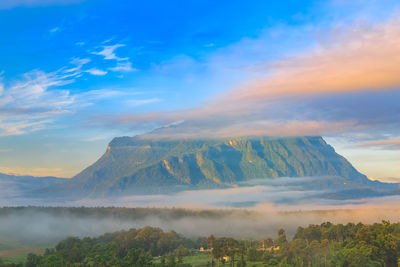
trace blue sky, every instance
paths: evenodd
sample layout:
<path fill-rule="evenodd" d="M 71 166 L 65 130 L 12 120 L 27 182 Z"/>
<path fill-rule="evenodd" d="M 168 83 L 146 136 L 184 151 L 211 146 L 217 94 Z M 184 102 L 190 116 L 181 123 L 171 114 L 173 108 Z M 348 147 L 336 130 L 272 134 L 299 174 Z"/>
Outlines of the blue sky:
<path fill-rule="evenodd" d="M 236 134 L 303 135 L 321 134 L 325 137 L 362 172 L 371 177 L 384 179 L 399 178 L 400 167 L 399 83 L 400 71 L 394 66 L 399 58 L 398 28 L 400 5 L 395 1 L 358 0 L 354 1 L 288 1 L 283 4 L 278 1 L 177 1 L 3 0 L 0 6 L 0 172 L 71 177 L 94 161 L 103 153 L 108 142 L 115 136 L 139 134 L 170 123 L 186 123 L 185 135 L 201 134 L 232 135 Z"/>

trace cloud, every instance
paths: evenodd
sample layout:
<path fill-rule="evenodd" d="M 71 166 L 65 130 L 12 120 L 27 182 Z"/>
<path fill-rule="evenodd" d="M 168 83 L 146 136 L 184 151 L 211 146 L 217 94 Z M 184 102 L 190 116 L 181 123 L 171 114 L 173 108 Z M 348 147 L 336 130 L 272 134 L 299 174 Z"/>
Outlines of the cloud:
<path fill-rule="evenodd" d="M 116 55 L 115 50 L 121 47 L 123 47 L 126 45 L 122 44 L 117 44 L 113 45 L 110 45 L 102 46 L 100 51 L 96 52 L 92 52 L 92 54 L 103 56 L 105 60 L 111 60 L 124 61 L 130 59 L 128 58 L 121 58 Z"/>
<path fill-rule="evenodd" d="M 110 70 L 118 72 L 118 71 L 123 72 L 129 72 L 138 71 L 138 69 L 132 67 L 132 63 L 130 62 L 118 62 L 116 66 L 108 69 Z"/>
<path fill-rule="evenodd" d="M 56 27 L 49 30 L 51 31 L 48 32 L 53 33 L 58 32 L 62 30 L 58 27 Z"/>
<path fill-rule="evenodd" d="M 360 146 L 365 147 L 373 147 L 382 149 L 399 150 L 400 148 L 400 138 L 394 138 L 392 139 L 376 140 L 374 141 L 361 143 Z"/>
<path fill-rule="evenodd" d="M 133 99 L 125 101 L 130 105 L 133 106 L 139 106 L 147 104 L 156 103 L 161 101 L 161 99 L 157 98 L 152 98 L 148 99 Z"/>
<path fill-rule="evenodd" d="M 99 76 L 103 76 L 107 74 L 109 72 L 102 70 L 101 70 L 94 68 L 90 68 L 92 69 L 88 69 L 84 71 L 93 75 Z"/>
<path fill-rule="evenodd" d="M 73 4 L 85 1 L 83 0 L 4 0 L 0 1 L 0 9 L 9 9 L 17 7 L 42 7 L 56 5 L 64 5 Z"/>
<path fill-rule="evenodd" d="M 89 58 L 72 58 L 71 62 L 69 63 L 76 66 L 71 68 L 65 69 L 63 69 L 63 73 L 70 73 L 72 76 L 80 74 L 81 72 L 82 67 L 87 64 L 91 61 Z"/>
<path fill-rule="evenodd" d="M 400 85 L 400 70 L 397 65 L 400 60 L 400 19 L 394 18 L 387 21 L 374 24 L 356 22 L 349 26 L 335 26 L 324 36 L 328 36 L 310 49 L 293 54 L 288 54 L 281 59 L 272 61 L 268 58 L 251 68 L 241 67 L 250 71 L 254 69 L 257 77 L 244 82 L 236 89 L 219 93 L 197 108 L 160 113 L 123 115 L 118 118 L 113 117 L 106 123 L 113 127 L 118 125 L 134 129 L 151 125 L 166 125 L 174 121 L 185 121 L 181 126 L 169 130 L 179 132 L 178 136 L 241 135 L 263 134 L 268 135 L 323 135 L 364 132 L 371 130 L 382 131 L 400 131 L 399 117 Z M 241 41 L 233 51 L 240 51 Z M 225 52 L 219 52 L 229 57 Z"/>
<path fill-rule="evenodd" d="M 315 50 L 279 61 L 269 65 L 272 73 L 265 78 L 254 81 L 242 88 L 234 91 L 228 96 L 233 101 L 260 101 L 282 95 L 299 95 L 376 90 L 396 89 L 400 84 L 400 72 L 395 63 L 400 60 L 400 19 L 394 19 L 387 22 L 375 25 L 357 24 L 348 29 L 344 28 L 333 29 L 330 38 L 321 42 Z"/>
<path fill-rule="evenodd" d="M 15 83 L 8 88 L 6 88 L 0 98 L 0 108 L 1 112 L 0 119 L 0 136 L 17 135 L 42 129 L 48 124 L 51 123 L 54 116 L 61 115 L 70 112 L 70 108 L 74 102 L 74 96 L 70 95 L 69 91 L 65 90 L 50 90 L 50 88 L 59 87 L 73 82 L 72 76 L 58 73 L 46 73 L 36 70 L 24 74 L 24 79 Z"/>
<path fill-rule="evenodd" d="M 13 81 L 5 86 L 2 77 L 0 77 L 0 136 L 20 135 L 37 131 L 48 128 L 52 124 L 61 116 L 68 115 L 74 113 L 79 109 L 93 104 L 94 102 L 108 98 L 125 97 L 141 94 L 141 92 L 136 92 L 126 89 L 126 91 L 105 89 L 74 93 L 67 89 L 61 89 L 67 85 L 72 84 L 85 73 L 97 76 L 106 75 L 108 72 L 95 68 L 85 68 L 92 61 L 88 58 L 80 58 L 76 57 L 71 60 L 69 65 L 52 72 L 48 73 L 38 70 L 33 70 L 23 74 L 21 78 Z M 154 98 L 152 99 L 134 100 L 131 104 L 136 106 L 159 101 L 159 99 Z"/>
<path fill-rule="evenodd" d="M 88 138 L 87 138 L 82 141 L 89 142 L 94 142 L 102 140 L 110 139 L 113 138 L 109 135 L 97 135 L 99 136 L 95 136 Z"/>
<path fill-rule="evenodd" d="M 115 52 L 117 48 L 125 47 L 125 44 L 116 44 L 112 45 L 104 45 L 101 46 L 101 50 L 96 52 L 91 52 L 91 53 L 96 55 L 103 56 L 105 60 L 116 60 L 117 62 L 116 66 L 108 68 L 109 70 L 117 72 L 129 72 L 138 71 L 138 69 L 132 67 L 132 63 L 129 61 L 129 57 L 126 57 L 122 58 L 117 56 Z M 112 39 L 110 39 L 103 42 L 103 44 L 104 44 L 108 43 L 112 41 Z"/>
<path fill-rule="evenodd" d="M 173 230 L 187 237 L 206 237 L 213 234 L 219 237 L 225 236 L 242 239 L 248 238 L 259 239 L 268 237 L 276 238 L 277 229 L 283 227 L 291 239 L 299 226 L 306 227 L 310 224 L 320 224 L 328 221 L 336 224 L 340 223 L 345 224 L 351 222 L 356 224 L 360 222 L 370 224 L 379 223 L 383 220 L 388 220 L 394 222 L 400 220 L 398 202 L 394 203 L 386 203 L 345 206 L 334 209 L 317 210 L 318 207 L 308 206 L 306 211 L 301 205 L 295 205 L 289 210 L 270 203 L 263 203 L 253 210 L 232 209 L 226 210 L 203 206 L 194 206 L 183 209 L 152 209 L 149 213 L 134 209 L 130 210 L 125 207 L 121 212 L 105 208 L 97 210 L 88 208 L 83 212 L 79 209 L 66 209 L 61 212 L 53 209 L 25 208 L 8 209 L 0 222 L 0 237 L 4 240 L 11 240 L 26 244 L 43 245 L 54 244 L 69 236 L 90 237 L 98 236 L 105 233 L 147 226 L 159 227 L 165 231 Z"/>
<path fill-rule="evenodd" d="M 4 86 L 3 83 L 0 83 L 0 136 L 20 135 L 44 129 L 53 123 L 58 117 L 74 113 L 78 109 L 90 105 L 92 101 L 120 95 L 121 92 L 114 90 L 94 90 L 82 93 L 73 93 L 69 90 L 59 88 L 73 83 L 85 73 L 89 73 L 93 75 L 105 75 L 107 72 L 95 68 L 85 69 L 83 67 L 92 61 L 88 58 L 73 58 L 70 62 L 69 66 L 61 68 L 53 72 L 48 73 L 38 70 L 34 70 L 23 74 L 22 78 Z"/>

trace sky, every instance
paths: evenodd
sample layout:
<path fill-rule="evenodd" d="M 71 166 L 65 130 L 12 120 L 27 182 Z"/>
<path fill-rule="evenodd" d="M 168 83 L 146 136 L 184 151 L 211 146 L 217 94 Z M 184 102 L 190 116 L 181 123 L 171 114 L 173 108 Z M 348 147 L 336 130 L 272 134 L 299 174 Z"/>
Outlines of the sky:
<path fill-rule="evenodd" d="M 393 182 L 400 177 L 400 22 L 400 2 L 392 0 L 275 1 L 194 1 L 50 0 L 1 0 L 0 8 L 0 172 L 44 176 L 72 177 L 99 158 L 113 137 L 141 134 L 170 124 L 183 125 L 177 137 L 262 135 L 283 136 L 321 135 L 354 165 L 361 172 L 374 179 Z"/>

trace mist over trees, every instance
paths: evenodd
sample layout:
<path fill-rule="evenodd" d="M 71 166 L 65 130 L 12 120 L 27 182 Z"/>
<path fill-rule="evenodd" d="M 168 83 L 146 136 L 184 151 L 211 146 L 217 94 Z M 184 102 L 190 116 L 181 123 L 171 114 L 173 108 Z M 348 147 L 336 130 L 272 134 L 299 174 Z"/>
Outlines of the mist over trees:
<path fill-rule="evenodd" d="M 187 256 L 203 254 L 209 255 L 209 260 L 204 262 L 204 266 L 325 266 L 341 266 L 345 267 L 360 266 L 376 266 L 393 267 L 397 266 L 400 255 L 400 223 L 391 223 L 387 221 L 370 225 L 349 223 L 345 225 L 341 224 L 333 224 L 328 222 L 318 225 L 310 225 L 306 227 L 299 227 L 293 238 L 288 238 L 284 229 L 279 227 L 275 238 L 267 237 L 258 240 L 242 239 L 236 239 L 229 237 L 218 237 L 218 233 L 207 237 L 195 238 L 187 238 L 173 231 L 165 232 L 158 228 L 148 226 L 143 228 L 104 234 L 100 237 L 92 238 L 87 237 L 83 238 L 70 237 L 60 242 L 53 248 L 46 249 L 43 255 L 29 254 L 24 264 L 8 265 L 0 262 L 0 266 L 24 266 L 28 267 L 43 266 L 137 266 L 184 267 L 192 265 L 186 261 Z"/>

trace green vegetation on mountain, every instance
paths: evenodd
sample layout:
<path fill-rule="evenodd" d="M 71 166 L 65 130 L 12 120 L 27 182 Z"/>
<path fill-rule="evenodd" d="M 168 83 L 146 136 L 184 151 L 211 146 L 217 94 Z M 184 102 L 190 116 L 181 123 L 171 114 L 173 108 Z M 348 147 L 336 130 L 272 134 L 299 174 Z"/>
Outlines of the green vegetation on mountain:
<path fill-rule="evenodd" d="M 104 155 L 95 163 L 81 172 L 68 182 L 58 188 L 72 192 L 80 192 L 84 195 L 95 196 L 106 196 L 136 193 L 157 192 L 165 192 L 172 188 L 190 189 L 228 187 L 253 179 L 288 177 L 319 176 L 332 176 L 341 177 L 348 181 L 360 184 L 369 183 L 368 179 L 357 171 L 345 158 L 336 153 L 334 149 L 320 137 L 301 137 L 283 138 L 261 137 L 249 137 L 214 139 L 156 139 L 143 135 L 141 136 L 116 138 L 111 141 Z"/>

